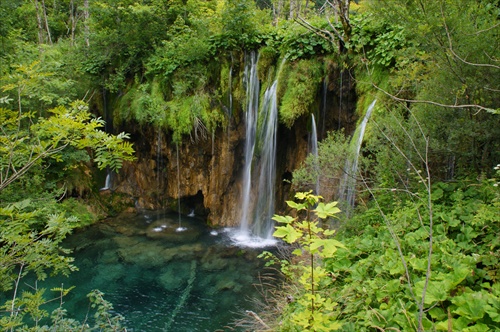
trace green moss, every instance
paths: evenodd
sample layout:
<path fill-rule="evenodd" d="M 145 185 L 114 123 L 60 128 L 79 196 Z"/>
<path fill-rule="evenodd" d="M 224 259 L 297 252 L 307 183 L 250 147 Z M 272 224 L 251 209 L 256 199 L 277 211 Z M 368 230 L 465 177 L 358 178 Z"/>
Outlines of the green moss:
<path fill-rule="evenodd" d="M 287 78 L 280 88 L 280 92 L 284 91 L 279 110 L 280 121 L 290 128 L 299 117 L 310 112 L 312 106 L 315 102 L 317 93 L 323 76 L 323 64 L 317 59 L 301 60 L 294 63 L 290 66 L 290 71 L 282 74 Z"/>
<path fill-rule="evenodd" d="M 166 116 L 166 127 L 173 132 L 173 141 L 180 144 L 183 135 L 191 135 L 193 139 L 207 138 L 208 133 L 212 132 L 224 119 L 222 112 L 217 108 L 211 108 L 210 103 L 211 99 L 209 94 L 205 92 L 199 92 L 194 95 L 174 98 L 167 103 L 168 110 Z"/>
<path fill-rule="evenodd" d="M 153 80 L 152 82 L 142 83 L 135 82 L 131 84 L 124 95 L 118 99 L 113 114 L 115 115 L 114 120 L 115 123 L 120 123 L 133 120 L 137 121 L 140 125 L 152 124 L 159 125 L 162 121 L 164 111 L 166 106 L 160 85 L 157 80 Z"/>
<path fill-rule="evenodd" d="M 62 201 L 60 205 L 61 209 L 70 215 L 75 216 L 78 220 L 78 225 L 81 227 L 89 225 L 97 221 L 97 215 L 91 212 L 88 206 L 84 203 L 76 199 L 72 198 L 69 198 Z"/>
<path fill-rule="evenodd" d="M 266 81 L 269 74 L 274 72 L 276 64 L 278 59 L 277 59 L 279 55 L 274 48 L 268 46 L 260 49 L 259 54 L 258 68 L 257 70 L 259 77 L 260 81 Z"/>
<path fill-rule="evenodd" d="M 379 66 L 374 66 L 368 72 L 366 68 L 361 66 L 355 69 L 356 85 L 356 92 L 358 97 L 356 111 L 361 118 L 375 98 L 380 103 L 389 99 L 389 98 L 381 89 L 388 91 L 390 80 L 390 74 L 388 70 Z"/>

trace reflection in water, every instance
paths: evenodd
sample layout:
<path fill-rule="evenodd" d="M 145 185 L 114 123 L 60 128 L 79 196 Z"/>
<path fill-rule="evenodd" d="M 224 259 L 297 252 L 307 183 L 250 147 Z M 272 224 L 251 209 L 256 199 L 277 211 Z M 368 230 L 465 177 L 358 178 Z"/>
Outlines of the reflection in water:
<path fill-rule="evenodd" d="M 105 293 L 105 298 L 113 304 L 116 312 L 124 316 L 127 331 L 212 331 L 222 328 L 243 315 L 244 310 L 257 310 L 249 299 L 258 295 L 253 284 L 259 283 L 258 274 L 264 263 L 255 257 L 264 249 L 240 248 L 231 244 L 224 232 L 215 232 L 205 228 L 201 220 L 194 218 L 183 218 L 182 225 L 187 229 L 177 232 L 178 224 L 177 215 L 168 215 L 160 213 L 148 213 L 137 216 L 117 218 L 91 227 L 74 235 L 66 241 L 66 246 L 73 249 L 79 271 L 72 274 L 69 279 L 48 280 L 42 287 L 50 288 L 58 286 L 63 282 L 65 286 L 72 285 L 77 286 L 65 299 L 65 308 L 78 319 L 83 321 L 88 311 L 88 302 L 86 295 L 93 289 L 98 289 Z"/>

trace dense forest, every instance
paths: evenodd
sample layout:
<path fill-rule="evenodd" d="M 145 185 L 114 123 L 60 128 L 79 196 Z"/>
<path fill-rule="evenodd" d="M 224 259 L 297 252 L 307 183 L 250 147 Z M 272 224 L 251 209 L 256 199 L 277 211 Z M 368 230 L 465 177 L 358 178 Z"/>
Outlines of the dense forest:
<path fill-rule="evenodd" d="M 243 159 L 244 123 L 249 101 L 247 63 L 255 59 L 257 79 L 264 88 L 276 81 L 279 174 L 274 182 L 276 200 L 274 236 L 284 242 L 279 250 L 264 251 L 261 257 L 282 274 L 283 282 L 274 287 L 261 311 L 248 318 L 255 331 L 496 331 L 500 329 L 500 0 L 141 0 L 1 0 L 0 5 L 0 263 L 0 327 L 6 331 L 125 331 L 120 317 L 99 290 L 88 295 L 96 314 L 88 322 L 77 322 L 63 306 L 63 298 L 72 287 L 56 289 L 61 306 L 50 314 L 43 306 L 52 297 L 42 289 L 21 290 L 23 279 L 33 275 L 41 281 L 55 274 L 68 274 L 76 269 L 71 253 L 61 244 L 69 234 L 106 217 L 137 208 L 176 208 L 176 201 L 193 204 L 212 227 L 229 225 L 238 202 L 219 195 L 235 196 L 231 186 L 244 168 L 233 160 Z M 174 178 L 162 156 L 170 160 L 187 173 L 195 161 L 179 158 L 179 151 L 196 155 L 213 178 L 194 177 L 174 186 L 166 181 L 152 187 L 145 179 L 141 185 L 137 173 Z M 134 187 L 150 187 L 150 191 L 134 198 L 129 188 L 100 192 L 105 175 L 111 172 L 122 185 L 135 176 Z M 311 131 L 318 118 L 318 144 L 316 153 L 308 153 L 306 144 L 291 143 Z M 210 181 L 201 191 L 192 183 Z M 290 149 L 280 154 L 280 145 Z"/>

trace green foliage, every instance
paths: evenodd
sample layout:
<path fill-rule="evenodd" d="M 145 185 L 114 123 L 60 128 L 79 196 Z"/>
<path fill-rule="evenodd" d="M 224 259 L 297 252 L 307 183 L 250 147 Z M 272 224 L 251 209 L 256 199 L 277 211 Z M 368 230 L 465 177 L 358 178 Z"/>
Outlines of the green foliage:
<path fill-rule="evenodd" d="M 498 118 L 495 110 L 498 106 L 498 93 L 490 88 L 499 85 L 498 62 L 491 54 L 497 53 L 500 46 L 496 37 L 499 27 L 494 23 L 498 18 L 498 9 L 494 4 L 458 0 L 453 2 L 437 1 L 413 1 L 388 3 L 370 0 L 367 14 L 352 19 L 355 25 L 351 46 L 359 52 L 364 65 L 358 69 L 360 81 L 368 83 L 364 92 L 368 94 L 372 83 L 383 89 L 386 93 L 409 102 L 398 106 L 403 117 L 408 117 L 408 111 L 415 117 L 430 140 L 435 178 L 443 179 L 458 178 L 473 173 L 491 176 L 491 169 L 498 160 Z M 390 74 L 390 79 L 381 84 L 377 77 L 381 67 L 387 68 L 386 75 Z M 386 103 L 391 110 L 396 108 L 393 101 Z M 420 130 L 416 125 L 412 125 L 408 132 Z"/>
<path fill-rule="evenodd" d="M 32 130 L 36 133 L 37 139 L 43 140 L 41 144 L 42 148 L 42 155 L 48 155 L 56 160 L 61 160 L 60 152 L 67 146 L 72 146 L 78 149 L 95 148 L 95 155 L 94 160 L 99 168 L 102 169 L 109 167 L 113 170 L 118 170 L 122 165 L 123 160 L 134 160 L 132 143 L 127 142 L 129 135 L 125 133 L 121 133 L 115 136 L 100 130 L 104 125 L 104 120 L 97 118 L 91 118 L 88 108 L 83 102 L 76 102 L 71 105 L 71 108 L 59 107 L 49 110 L 53 115 L 48 118 L 40 118 L 37 124 L 32 126 Z"/>
<path fill-rule="evenodd" d="M 286 21 L 278 28 L 277 37 L 267 41 L 266 43 L 276 49 L 279 49 L 281 54 L 283 54 L 291 61 L 299 59 L 306 59 L 324 54 L 332 53 L 334 48 L 331 41 L 300 25 L 295 22 L 290 21 Z M 319 24 L 321 28 L 325 28 L 325 21 L 312 23 L 315 24 Z"/>
<path fill-rule="evenodd" d="M 0 325 L 2 330 L 19 330 L 48 331 L 49 327 L 41 324 L 49 318 L 49 314 L 43 307 L 47 302 L 43 289 L 37 289 L 36 284 L 29 290 L 24 290 L 22 286 L 28 275 L 42 281 L 50 274 L 67 274 L 76 269 L 69 251 L 61 246 L 61 242 L 81 223 L 75 216 L 67 217 L 63 210 L 80 206 L 69 201 L 59 205 L 54 198 L 55 194 L 64 197 L 64 191 L 54 181 L 65 179 L 51 174 L 56 169 L 71 172 L 89 160 L 88 151 L 92 151 L 94 162 L 101 168 L 120 169 L 124 160 L 134 160 L 132 144 L 127 142 L 128 136 L 125 132 L 115 136 L 100 130 L 104 123 L 102 119 L 93 117 L 85 103 L 78 101 L 70 103 L 63 99 L 54 99 L 41 87 L 44 80 L 49 80 L 52 75 L 40 70 L 37 62 L 28 66 L 21 65 L 6 81 L 2 76 L 2 92 L 12 93 L 1 98 L 0 119 L 0 226 L 0 291 L 9 299 L 1 306 Z M 95 298 L 96 309 L 100 316 L 95 319 L 100 329 L 119 330 L 119 320 L 108 313 L 112 308 L 101 298 Z M 53 323 L 50 328 L 54 330 L 76 330 L 94 330 L 64 317 L 65 311 L 61 308 L 52 314 Z M 36 105 L 42 107 L 59 102 L 63 104 L 52 108 L 41 108 L 36 112 L 30 108 Z M 89 213 L 80 208 L 78 214 L 87 218 Z M 47 91 L 55 91 L 53 86 Z M 61 290 L 61 298 L 66 292 Z"/>
<path fill-rule="evenodd" d="M 274 47 L 267 46 L 260 48 L 259 53 L 258 61 L 257 66 L 258 64 L 257 72 L 261 81 L 265 81 L 268 79 L 268 75 L 273 72 L 277 69 L 276 67 L 279 56 L 278 52 Z"/>
<path fill-rule="evenodd" d="M 320 260 L 333 257 L 338 249 L 344 247 L 341 243 L 331 237 L 335 231 L 324 229 L 319 226 L 319 222 L 335 216 L 340 211 L 336 206 L 336 202 L 326 203 L 320 202 L 321 197 L 310 193 L 300 192 L 294 195 L 298 202 L 292 201 L 287 201 L 288 206 L 300 214 L 304 214 L 303 218 L 276 215 L 272 218 L 282 226 L 277 226 L 273 236 L 280 238 L 290 245 L 299 245 L 292 253 L 303 260 L 296 264 L 291 264 L 285 261 L 280 261 L 267 251 L 262 256 L 269 259 L 268 263 L 279 263 L 282 271 L 290 280 L 296 283 L 300 290 L 296 295 L 294 301 L 288 305 L 283 314 L 283 320 L 280 329 L 286 331 L 330 331 L 339 329 L 340 325 L 337 321 L 334 313 L 337 303 L 330 298 L 327 290 L 331 285 L 332 281 Z"/>
<path fill-rule="evenodd" d="M 155 53 L 149 60 L 147 65 L 148 69 L 147 73 L 157 74 L 161 75 L 165 80 L 169 79 L 176 69 L 189 66 L 197 62 L 204 62 L 210 56 L 209 42 L 205 35 L 209 32 L 201 26 L 198 31 L 187 25 L 183 18 L 179 16 L 170 28 L 172 37 L 168 40 L 164 40 L 161 47 L 156 48 Z"/>
<path fill-rule="evenodd" d="M 164 6 L 156 2 L 144 3 L 125 1 L 115 1 L 103 0 L 90 3 L 90 20 L 84 23 L 88 26 L 89 36 L 84 38 L 88 38 L 90 47 L 83 47 L 82 67 L 85 72 L 94 76 L 96 80 L 101 80 L 100 85 L 113 92 L 119 91 L 126 86 L 127 78 L 144 73 L 144 61 L 152 52 L 155 46 L 167 37 L 168 27 L 176 18 L 179 13 L 178 2 L 174 1 L 170 6 Z M 85 45 L 86 41 L 81 40 L 81 46 Z"/>
<path fill-rule="evenodd" d="M 206 138 L 207 130 L 203 123 L 203 120 L 209 120 L 210 116 L 209 103 L 209 95 L 202 93 L 188 97 L 180 98 L 168 102 L 168 108 L 167 121 L 168 127 L 172 129 L 174 142 L 180 143 L 183 135 L 194 133 L 196 139 L 199 135 Z"/>
<path fill-rule="evenodd" d="M 1 291 L 11 290 L 15 286 L 13 282 L 19 277 L 25 276 L 30 271 L 35 273 L 39 279 L 44 280 L 49 269 L 55 273 L 60 272 L 67 274 L 76 268 L 71 264 L 72 258 L 63 256 L 69 252 L 58 246 L 76 225 L 76 219 L 72 217 L 67 218 L 62 215 L 45 215 L 43 210 L 33 210 L 31 200 L 26 200 L 0 208 L 0 223 L 2 230 L 1 237 L 3 245 L 1 251 L 2 260 L 1 264 L 2 282 Z"/>
<path fill-rule="evenodd" d="M 326 261 L 327 270 L 334 274 L 336 282 L 331 289 L 331 296 L 339 301 L 339 322 L 344 323 L 344 330 L 368 331 L 376 327 L 384 329 L 413 330 L 417 327 L 417 305 L 425 293 L 423 326 L 425 330 L 448 331 L 450 326 L 455 330 L 493 330 L 500 326 L 499 286 L 498 261 L 500 257 L 499 224 L 497 217 L 500 209 L 493 187 L 483 184 L 454 184 L 436 183 L 432 192 L 435 223 L 433 230 L 433 249 L 431 257 L 431 276 L 424 292 L 427 267 L 429 231 L 424 225 L 428 223 L 423 207 L 418 203 L 410 202 L 395 208 L 386 214 L 389 224 L 380 217 L 372 219 L 369 224 L 362 221 L 370 210 L 353 218 L 350 223 L 359 225 L 354 233 L 341 233 L 346 249 L 339 248 L 335 259 Z M 404 257 L 398 255 L 398 242 Z M 393 196 L 402 195 L 397 193 L 381 195 Z M 394 236 L 400 241 L 395 243 Z"/>
<path fill-rule="evenodd" d="M 362 14 L 354 16 L 351 22 L 353 27 L 353 31 L 350 40 L 345 46 L 356 54 L 360 54 L 374 66 L 380 66 L 388 68 L 393 67 L 399 59 L 400 54 L 400 50 L 408 48 L 410 41 L 408 41 L 405 30 L 402 26 L 395 24 L 391 24 L 379 19 L 374 12 L 373 14 Z"/>
<path fill-rule="evenodd" d="M 104 331 L 126 331 L 126 329 L 121 326 L 121 322 L 123 319 L 123 317 L 119 315 L 115 315 L 111 314 L 113 307 L 111 303 L 103 299 L 103 293 L 97 290 L 95 290 L 88 294 L 92 309 L 93 308 L 97 310 L 94 315 L 95 321 L 95 326 L 100 329 Z"/>
<path fill-rule="evenodd" d="M 216 50 L 226 51 L 231 50 L 253 49 L 261 43 L 260 29 L 263 24 L 269 23 L 269 18 L 266 19 L 262 13 L 257 9 L 254 1 L 250 0 L 235 1 L 225 0 L 220 15 L 220 31 L 217 31 L 211 38 L 211 43 Z"/>
<path fill-rule="evenodd" d="M 316 95 L 323 77 L 322 63 L 315 58 L 310 60 L 300 60 L 289 65 L 290 68 L 281 77 L 282 81 L 287 82 L 279 89 L 285 91 L 281 100 L 279 111 L 280 121 L 290 128 L 291 128 L 295 120 L 301 116 L 309 113 L 316 100 Z"/>
<path fill-rule="evenodd" d="M 89 309 L 89 314 L 93 312 L 93 317 L 88 317 L 84 322 L 80 322 L 74 319 L 68 317 L 67 310 L 62 306 L 64 298 L 74 287 L 67 288 L 59 287 L 51 290 L 58 293 L 58 297 L 51 300 L 60 300 L 60 306 L 50 313 L 41 308 L 49 302 L 44 297 L 45 289 L 37 289 L 34 291 L 24 291 L 22 295 L 17 303 L 18 307 L 15 314 L 9 316 L 5 315 L 0 317 L 0 327 L 6 331 L 8 330 L 33 331 L 39 332 L 52 331 L 81 331 L 85 332 L 96 331 L 127 331 L 122 325 L 124 318 L 120 315 L 113 314 L 113 306 L 103 298 L 104 294 L 98 290 L 94 290 L 88 295 L 91 311 Z M 8 304 L 2 307 L 9 313 L 11 309 Z"/>
<path fill-rule="evenodd" d="M 43 99 L 44 94 L 38 95 L 39 90 L 32 88 L 51 74 L 36 72 L 36 62 L 28 67 L 20 67 L 15 75 L 11 75 L 12 82 L 1 87 L 3 91 L 15 90 L 17 102 L 13 104 L 12 109 L 0 108 L 1 131 L 0 138 L 1 145 L 0 166 L 1 177 L 0 186 L 0 192 L 15 181 L 23 177 L 26 173 L 48 161 L 62 162 L 65 160 L 64 149 L 71 148 L 81 150 L 89 148 L 96 148 L 94 160 L 100 168 L 109 167 L 114 170 L 119 169 L 123 160 L 132 160 L 134 151 L 131 144 L 126 141 L 128 135 L 124 133 L 115 136 L 104 132 L 99 129 L 105 124 L 102 119 L 92 117 L 87 105 L 82 102 L 73 102 L 68 107 L 60 106 L 47 110 L 40 110 L 41 115 L 50 114 L 50 116 L 35 116 L 35 111 L 28 111 L 23 107 L 26 96 L 36 96 Z M 76 163 L 86 158 L 80 154 L 66 159 L 69 169 L 71 161 Z M 10 97 L 4 97 L 1 102 L 6 106 L 10 106 Z"/>
<path fill-rule="evenodd" d="M 308 156 L 303 166 L 293 172 L 293 184 L 296 189 L 301 190 L 314 187 L 318 178 L 321 183 L 321 190 L 327 193 L 333 192 L 339 187 L 340 179 L 344 176 L 345 160 L 352 160 L 353 149 L 350 148 L 349 137 L 346 136 L 343 130 L 329 132 L 327 137 L 318 143 L 318 157 L 311 155 Z"/>
<path fill-rule="evenodd" d="M 68 104 L 70 95 L 67 91 L 73 87 L 74 81 L 70 79 L 64 79 L 56 76 L 53 72 L 49 71 L 54 63 L 48 59 L 43 64 L 38 60 L 32 60 L 33 55 L 31 55 L 25 60 L 30 61 L 29 65 L 21 64 L 12 65 L 12 71 L 9 75 L 1 76 L 1 90 L 6 94 L 2 97 L 7 101 L 14 101 L 13 106 L 22 110 L 41 111 L 46 108 L 51 106 Z M 47 59 L 51 55 L 46 55 Z"/>

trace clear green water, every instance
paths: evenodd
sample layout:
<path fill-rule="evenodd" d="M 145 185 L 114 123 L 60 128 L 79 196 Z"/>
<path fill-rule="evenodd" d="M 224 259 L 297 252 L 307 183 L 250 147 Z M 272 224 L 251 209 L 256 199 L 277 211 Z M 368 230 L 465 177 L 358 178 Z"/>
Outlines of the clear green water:
<path fill-rule="evenodd" d="M 128 331 L 214 331 L 225 327 L 244 315 L 244 310 L 258 310 L 250 299 L 260 297 L 255 285 L 259 283 L 259 275 L 264 263 L 256 257 L 263 249 L 241 248 L 233 245 L 224 233 L 212 234 L 203 225 L 203 221 L 194 218 L 182 217 L 182 226 L 187 229 L 178 233 L 179 220 L 177 215 L 167 215 L 159 213 L 151 213 L 136 216 L 119 218 L 95 225 L 70 237 L 65 245 L 73 250 L 79 271 L 72 274 L 69 279 L 52 280 L 40 287 L 56 287 L 63 281 L 66 288 L 71 284 L 77 287 L 65 298 L 65 306 L 74 317 L 82 321 L 87 314 L 89 305 L 86 295 L 93 289 L 98 289 L 105 293 L 105 299 L 113 303 L 116 312 L 126 317 L 124 323 Z"/>

